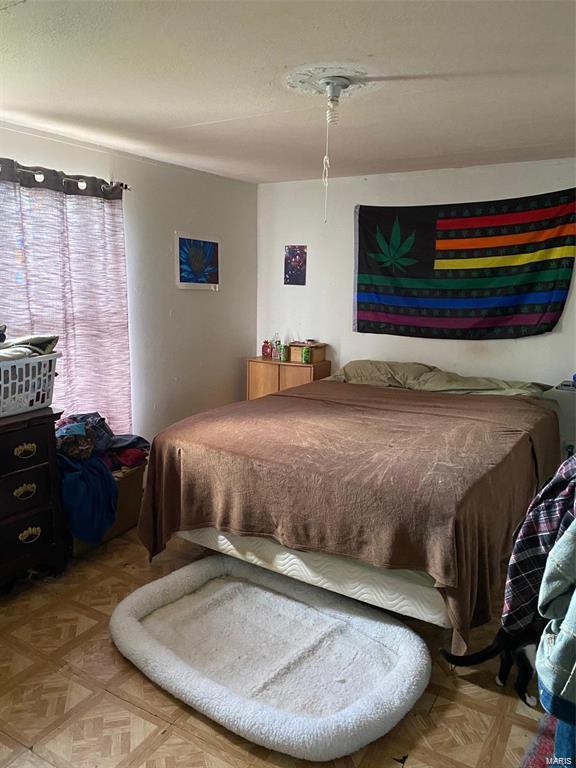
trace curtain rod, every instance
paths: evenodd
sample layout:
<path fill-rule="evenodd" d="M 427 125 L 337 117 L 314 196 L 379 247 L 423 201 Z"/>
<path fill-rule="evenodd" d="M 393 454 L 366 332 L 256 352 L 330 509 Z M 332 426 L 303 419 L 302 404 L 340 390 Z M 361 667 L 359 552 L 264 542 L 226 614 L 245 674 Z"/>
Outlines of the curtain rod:
<path fill-rule="evenodd" d="M 120 186 L 121 190 L 132 191 L 132 188 L 128 184 L 121 182 L 117 182 L 111 181 L 107 184 L 102 186 L 112 187 L 116 185 Z M 17 173 L 28 173 L 33 175 L 42 174 L 44 169 L 40 168 L 35 170 L 26 168 L 19 167 L 17 170 Z M 65 181 L 72 181 L 78 183 L 82 180 L 82 177 L 70 177 L 65 175 L 61 177 Z"/>

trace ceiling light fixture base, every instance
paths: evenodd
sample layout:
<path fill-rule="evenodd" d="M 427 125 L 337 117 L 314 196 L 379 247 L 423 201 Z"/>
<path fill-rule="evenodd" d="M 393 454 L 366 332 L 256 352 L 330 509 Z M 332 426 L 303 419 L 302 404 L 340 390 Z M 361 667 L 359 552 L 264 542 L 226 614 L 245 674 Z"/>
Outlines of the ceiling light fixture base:
<path fill-rule="evenodd" d="M 348 89 L 352 83 L 350 79 L 342 76 L 335 76 L 323 78 L 318 83 L 324 88 L 325 92 L 329 99 L 339 99 L 342 91 Z"/>
<path fill-rule="evenodd" d="M 381 83 L 370 82 L 368 74 L 364 69 L 356 65 L 337 63 L 325 63 L 327 64 L 304 65 L 298 67 L 287 74 L 284 79 L 284 84 L 288 89 L 302 94 L 327 95 L 327 88 L 331 88 L 337 91 L 339 86 L 340 91 L 338 95 L 334 94 L 336 98 L 361 90 L 372 90 L 381 86 Z"/>

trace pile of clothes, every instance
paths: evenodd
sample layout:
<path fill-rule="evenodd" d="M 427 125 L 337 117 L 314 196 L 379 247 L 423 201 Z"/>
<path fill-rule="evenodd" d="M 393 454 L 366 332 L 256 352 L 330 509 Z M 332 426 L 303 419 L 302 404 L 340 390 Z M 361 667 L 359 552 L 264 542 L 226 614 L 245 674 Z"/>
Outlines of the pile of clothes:
<path fill-rule="evenodd" d="M 116 479 L 128 468 L 138 467 L 146 463 L 150 445 L 144 438 L 134 435 L 115 435 L 106 421 L 98 412 L 68 416 L 56 422 L 57 451 L 61 482 L 61 501 L 67 516 L 71 532 L 77 538 L 92 544 L 100 543 L 105 533 L 115 522 L 118 492 Z"/>
<path fill-rule="evenodd" d="M 557 718 L 553 759 L 558 764 L 575 765 L 576 755 L 576 456 L 571 456 L 560 466 L 555 475 L 541 490 L 532 502 L 517 535 L 508 568 L 503 611 L 501 619 L 502 627 L 512 638 L 532 626 L 537 626 L 547 620 L 538 648 L 535 662 L 540 702 L 544 710 Z"/>
<path fill-rule="evenodd" d="M 49 354 L 54 352 L 56 346 L 59 339 L 58 335 L 34 335 L 26 336 L 10 339 L 6 339 L 6 325 L 0 325 L 0 362 Z"/>
<path fill-rule="evenodd" d="M 58 451 L 70 458 L 87 458 L 94 453 L 111 470 L 117 470 L 123 467 L 134 467 L 146 463 L 150 447 L 149 442 L 141 437 L 129 434 L 115 435 L 103 416 L 96 412 L 84 414 L 72 415 L 63 418 L 56 422 L 56 435 L 58 443 Z"/>

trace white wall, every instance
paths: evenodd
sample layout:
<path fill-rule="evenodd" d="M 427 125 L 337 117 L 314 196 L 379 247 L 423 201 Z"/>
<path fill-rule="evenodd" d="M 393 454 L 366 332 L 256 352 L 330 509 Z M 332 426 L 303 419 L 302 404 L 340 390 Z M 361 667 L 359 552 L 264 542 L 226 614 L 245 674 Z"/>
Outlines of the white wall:
<path fill-rule="evenodd" d="M 244 358 L 257 350 L 262 339 L 278 330 L 285 335 L 319 338 L 329 343 L 334 367 L 355 357 L 423 361 L 457 371 L 553 382 L 569 377 L 576 368 L 576 289 L 574 280 L 564 314 L 554 333 L 520 340 L 473 342 L 434 340 L 354 333 L 351 328 L 354 273 L 354 205 L 359 204 L 430 204 L 526 195 L 575 185 L 575 170 L 573 161 L 551 161 L 335 179 L 330 184 L 329 223 L 323 224 L 323 189 L 318 181 L 265 184 L 258 187 L 258 249 L 257 334 L 256 329 L 256 186 L 128 155 L 0 127 L 0 156 L 11 157 L 24 164 L 52 166 L 74 174 L 95 175 L 125 181 L 133 187 L 124 197 L 129 294 L 134 430 L 149 437 L 168 424 L 195 412 L 244 397 Z M 174 283 L 173 238 L 175 229 L 221 240 L 222 284 L 220 293 L 178 290 Z M 283 286 L 284 244 L 308 243 L 308 274 L 306 287 Z"/>
<path fill-rule="evenodd" d="M 328 224 L 323 224 L 323 189 L 320 181 L 261 184 L 258 191 L 258 343 L 278 330 L 283 335 L 316 338 L 329 343 L 333 369 L 352 359 L 366 358 L 425 362 L 466 374 L 481 374 L 554 383 L 570 377 L 576 369 L 576 280 L 572 281 L 571 292 L 562 318 L 553 333 L 519 340 L 472 341 L 421 339 L 353 332 L 354 242 L 354 208 L 356 204 L 383 205 L 417 205 L 506 198 L 562 189 L 575 185 L 575 166 L 572 160 L 560 160 L 333 179 L 330 183 Z M 284 245 L 291 244 L 308 244 L 308 272 L 306 287 L 283 285 L 283 265 Z"/>
<path fill-rule="evenodd" d="M 165 426 L 194 412 L 244 398 L 244 358 L 253 352 L 256 326 L 256 186 L 170 165 L 12 130 L 0 127 L 0 157 L 12 158 L 25 165 L 43 165 L 75 174 L 93 175 L 125 181 L 133 190 L 125 193 L 124 202 L 128 279 L 134 430 L 150 438 Z M 219 293 L 176 289 L 173 247 L 175 230 L 219 240 L 221 252 L 221 287 Z"/>

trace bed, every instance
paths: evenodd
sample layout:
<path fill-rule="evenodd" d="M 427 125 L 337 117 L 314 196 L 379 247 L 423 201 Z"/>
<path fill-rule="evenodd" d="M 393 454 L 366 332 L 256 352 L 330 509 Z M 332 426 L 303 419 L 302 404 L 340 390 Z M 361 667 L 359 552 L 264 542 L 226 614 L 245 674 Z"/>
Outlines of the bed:
<path fill-rule="evenodd" d="M 558 421 L 550 405 L 534 397 L 519 396 L 469 395 L 352 383 L 336 379 L 321 381 L 195 415 L 161 432 L 153 441 L 147 485 L 139 525 L 140 536 L 152 555 L 160 552 L 174 533 L 222 552 L 380 606 L 453 629 L 453 649 L 465 649 L 470 628 L 489 621 L 494 611 L 491 596 L 512 545 L 513 534 L 536 488 L 554 472 L 559 461 Z"/>

